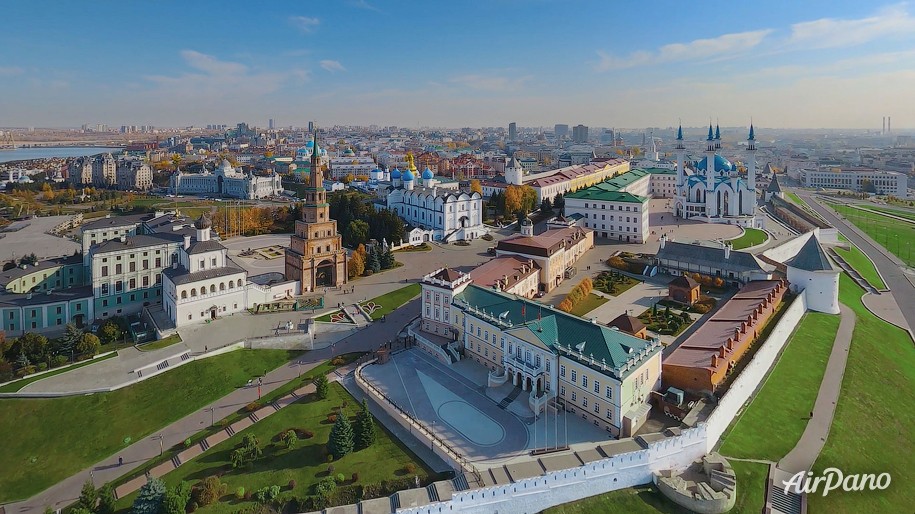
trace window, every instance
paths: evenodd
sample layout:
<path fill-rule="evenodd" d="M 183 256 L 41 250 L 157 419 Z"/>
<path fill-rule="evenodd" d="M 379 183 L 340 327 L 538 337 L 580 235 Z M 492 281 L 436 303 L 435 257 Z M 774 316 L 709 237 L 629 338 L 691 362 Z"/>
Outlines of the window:
<path fill-rule="evenodd" d="M 505 348 L 505 341 L 503 336 L 500 341 L 500 347 L 504 352 Z"/>
<path fill-rule="evenodd" d="M 119 280 L 115 282 L 115 292 L 118 293 L 124 292 L 123 291 L 123 282 Z"/>
<path fill-rule="evenodd" d="M 143 260 L 142 263 L 142 269 L 146 270 L 147 269 L 149 268 L 149 260 Z"/>
<path fill-rule="evenodd" d="M 561 365 L 560 368 L 560 377 L 565 377 L 566 375 L 566 367 L 563 365 Z"/>
<path fill-rule="evenodd" d="M 561 386 L 561 388 L 560 392 L 561 396 L 565 396 L 566 392 L 565 391 L 565 387 L 563 386 Z"/>
<path fill-rule="evenodd" d="M 582 406 L 586 408 L 588 407 L 588 401 L 587 397 L 585 397 L 582 402 Z"/>
<path fill-rule="evenodd" d="M 574 370 L 572 370 L 571 373 L 571 381 L 574 383 L 578 382 L 577 381 L 577 372 Z"/>
<path fill-rule="evenodd" d="M 101 271 L 102 276 L 108 276 L 108 266 L 102 266 Z"/>
<path fill-rule="evenodd" d="M 149 286 L 149 276 L 143 276 L 142 279 L 142 285 L 144 288 Z"/>
<path fill-rule="evenodd" d="M 577 396 L 576 392 L 573 391 L 571 395 L 571 401 L 575 402 L 576 400 L 577 402 Z"/>
<path fill-rule="evenodd" d="M 610 385 L 606 386 L 606 393 L 605 395 L 607 399 L 612 399 L 612 389 Z"/>
<path fill-rule="evenodd" d="M 129 265 L 129 271 L 131 272 L 135 272 L 136 270 L 136 263 L 134 262 L 130 262 Z"/>
<path fill-rule="evenodd" d="M 160 268 L 162 267 L 161 262 L 161 258 L 158 258 L 158 256 L 155 260 L 155 266 L 156 268 Z"/>
<path fill-rule="evenodd" d="M 548 374 L 550 371 L 550 362 L 551 361 L 547 360 L 545 369 Z"/>
<path fill-rule="evenodd" d="M 192 288 L 191 291 L 191 297 L 196 297 L 197 295 L 196 288 Z"/>
<path fill-rule="evenodd" d="M 594 380 L 593 386 L 593 390 L 595 394 L 599 394 L 600 388 L 600 383 L 598 380 Z"/>
<path fill-rule="evenodd" d="M 217 260 L 215 257 L 211 259 L 211 265 L 214 267 L 218 266 L 217 265 Z"/>
<path fill-rule="evenodd" d="M 135 278 L 131 278 L 129 281 L 129 289 L 131 290 L 136 289 L 136 280 Z"/>
<path fill-rule="evenodd" d="M 199 262 L 199 268 L 202 269 L 205 267 L 205 262 L 202 258 Z"/>
<path fill-rule="evenodd" d="M 63 313 L 62 312 L 62 309 L 59 305 L 56 309 L 56 313 L 59 314 Z"/>
<path fill-rule="evenodd" d="M 109 293 L 109 284 L 105 283 L 101 285 L 101 296 L 107 296 Z"/>
<path fill-rule="evenodd" d="M 216 292 L 216 288 L 215 284 L 212 284 L 210 287 L 210 293 L 214 293 Z"/>
<path fill-rule="evenodd" d="M 115 267 L 115 274 L 119 275 L 122 274 L 122 264 L 116 264 Z"/>
<path fill-rule="evenodd" d="M 582 378 L 582 386 L 583 388 L 587 388 L 588 386 L 588 379 L 587 375 L 583 375 Z"/>
<path fill-rule="evenodd" d="M 595 402 L 594 405 L 594 413 L 599 415 L 600 410 L 600 406 L 599 402 Z"/>
<path fill-rule="evenodd" d="M 606 412 L 606 418 L 612 422 L 612 410 L 608 408 Z"/>

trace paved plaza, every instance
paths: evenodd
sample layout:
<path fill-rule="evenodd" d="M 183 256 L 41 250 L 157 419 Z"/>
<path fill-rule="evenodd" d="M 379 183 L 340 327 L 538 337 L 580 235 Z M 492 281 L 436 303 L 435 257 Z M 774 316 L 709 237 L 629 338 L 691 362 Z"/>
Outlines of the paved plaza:
<path fill-rule="evenodd" d="M 81 244 L 69 239 L 48 234 L 55 227 L 73 217 L 69 215 L 56 216 L 35 217 L 10 224 L 0 235 L 0 259 L 5 261 L 33 253 L 40 259 L 73 255 L 75 251 L 81 250 Z"/>
<path fill-rule="evenodd" d="M 524 419 L 515 414 L 509 405 L 499 399 L 489 397 L 484 387 L 487 370 L 478 364 L 466 359 L 449 367 L 437 361 L 416 348 L 395 354 L 387 364 L 366 366 L 362 375 L 402 409 L 431 430 L 467 459 L 484 467 L 524 458 L 532 448 L 551 447 L 558 445 L 606 441 L 611 438 L 609 434 L 571 415 L 557 417 L 551 408 L 549 416 L 541 415 L 536 422 L 531 418 Z M 513 403 L 527 402 L 527 392 L 516 398 Z"/>

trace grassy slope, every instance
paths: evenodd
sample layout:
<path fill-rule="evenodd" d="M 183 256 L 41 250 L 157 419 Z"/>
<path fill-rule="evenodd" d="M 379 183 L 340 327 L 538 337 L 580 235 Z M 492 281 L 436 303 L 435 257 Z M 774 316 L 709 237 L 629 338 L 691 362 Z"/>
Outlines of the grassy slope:
<path fill-rule="evenodd" d="M 164 477 L 166 484 L 171 487 L 184 480 L 194 483 L 208 476 L 224 472 L 221 480 L 227 484 L 229 494 L 233 494 L 239 486 L 251 491 L 273 485 L 281 485 L 285 491 L 290 480 L 296 480 L 295 494 L 301 496 L 309 494 L 311 486 L 325 476 L 328 465 L 325 448 L 332 425 L 326 417 L 345 401 L 347 415 L 353 420 L 359 408 L 356 400 L 337 383 L 332 383 L 326 400 L 316 400 L 313 395 L 294 403 L 216 446 L 196 459 L 190 461 Z M 429 473 L 421 463 L 376 422 L 377 442 L 369 448 L 349 455 L 333 462 L 334 474 L 343 473 L 348 483 L 354 471 L 359 473 L 359 484 L 365 485 L 400 476 L 404 465 L 413 462 L 420 477 Z M 241 441 L 244 435 L 254 433 L 265 453 L 250 469 L 231 470 L 230 453 Z M 282 444 L 270 445 L 276 435 L 290 428 L 299 428 L 314 431 L 315 437 L 299 440 L 297 446 L 287 450 Z M 244 508 L 257 506 L 254 502 L 233 501 L 223 502 L 197 510 L 201 514 L 232 513 Z M 126 510 L 135 497 L 135 493 L 120 501 L 118 506 Z"/>
<path fill-rule="evenodd" d="M 874 213 L 839 204 L 828 204 L 835 210 L 870 236 L 873 240 L 882 245 L 910 266 L 915 265 L 915 253 L 908 243 L 915 241 L 915 224 L 893 219 Z"/>
<path fill-rule="evenodd" d="M 164 426 L 231 392 L 252 377 L 287 362 L 299 353 L 279 350 L 240 350 L 192 363 L 115 392 L 54 399 L 0 399 L 0 433 L 4 434 L 4 443 L 0 447 L 0 503 L 29 497 L 112 454 L 125 447 L 124 438 L 129 437 L 135 442 Z"/>
<path fill-rule="evenodd" d="M 373 320 L 379 319 L 384 315 L 390 313 L 421 293 L 421 284 L 414 283 L 364 302 L 363 305 L 369 302 L 374 302 L 382 307 L 372 312 L 371 316 Z"/>
<path fill-rule="evenodd" d="M 842 391 L 831 430 L 825 446 L 814 466 L 814 472 L 818 474 L 827 467 L 837 467 L 845 473 L 891 473 L 892 483 L 887 491 L 834 492 L 826 496 L 810 496 L 810 512 L 857 513 L 911 512 L 915 499 L 915 470 L 909 461 L 915 453 L 915 377 L 915 352 L 911 338 L 907 333 L 878 319 L 869 313 L 860 301 L 863 291 L 843 274 L 840 285 L 840 301 L 855 311 L 857 317 L 855 330 L 842 385 Z"/>
<path fill-rule="evenodd" d="M 182 342 L 180 335 L 176 334 L 172 335 L 162 339 L 138 346 L 139 351 L 152 351 L 161 349 Z"/>
<path fill-rule="evenodd" d="M 808 416 L 813 407 L 840 321 L 839 316 L 811 312 L 804 316 L 786 346 L 776 365 L 767 378 L 765 384 L 753 398 L 751 403 L 724 434 L 720 452 L 727 456 L 778 461 L 794 447 L 806 427 Z"/>
<path fill-rule="evenodd" d="M 850 248 L 848 251 L 838 247 L 835 248 L 836 252 L 864 278 L 868 282 L 877 289 L 885 289 L 886 286 L 876 269 L 873 263 L 857 246 L 850 244 Z"/>

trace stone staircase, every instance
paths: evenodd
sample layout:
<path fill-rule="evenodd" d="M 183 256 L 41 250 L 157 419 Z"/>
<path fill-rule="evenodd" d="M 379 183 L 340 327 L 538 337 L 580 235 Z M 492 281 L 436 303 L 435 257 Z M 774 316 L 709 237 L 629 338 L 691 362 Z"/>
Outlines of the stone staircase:
<path fill-rule="evenodd" d="M 793 492 L 787 492 L 780 487 L 774 486 L 770 490 L 770 499 L 771 508 L 770 512 L 773 514 L 802 514 L 802 500 L 800 496 Z"/>
<path fill-rule="evenodd" d="M 880 291 L 874 287 L 865 279 L 832 248 L 828 248 L 827 252 L 832 259 L 861 287 L 871 294 L 880 294 Z"/>

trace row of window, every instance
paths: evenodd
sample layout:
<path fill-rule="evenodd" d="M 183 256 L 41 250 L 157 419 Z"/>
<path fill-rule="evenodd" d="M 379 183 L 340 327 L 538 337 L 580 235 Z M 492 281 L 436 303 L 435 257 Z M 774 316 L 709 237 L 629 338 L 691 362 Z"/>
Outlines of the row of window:
<path fill-rule="evenodd" d="M 626 216 L 624 220 L 628 223 L 637 223 L 641 221 L 641 218 L 635 217 Z M 606 221 L 607 219 L 606 215 L 601 214 L 599 219 Z M 585 213 L 585 219 L 591 219 L 590 213 Z M 595 213 L 593 216 L 593 219 L 597 220 L 599 216 Z M 614 217 L 615 216 L 611 215 L 609 221 L 615 221 Z M 619 222 L 623 222 L 623 216 L 620 216 Z"/>
<path fill-rule="evenodd" d="M 244 287 L 241 279 L 239 279 L 235 282 L 230 280 L 228 283 L 228 289 L 233 291 L 236 287 L 236 282 L 238 288 Z M 190 297 L 192 298 L 198 296 L 197 288 L 190 288 Z M 214 283 L 209 286 L 209 293 L 213 294 L 217 292 L 217 287 Z M 185 289 L 180 292 L 181 299 L 188 299 L 188 290 Z M 226 282 L 220 282 L 218 291 L 222 292 L 226 290 Z M 200 295 L 207 294 L 207 287 L 203 285 L 200 289 Z"/>
<path fill-rule="evenodd" d="M 114 283 L 113 291 L 115 295 L 124 292 L 125 281 L 119 280 Z M 102 283 L 100 286 L 100 296 L 108 296 L 111 292 L 111 284 L 107 283 Z M 132 278 L 127 281 L 127 291 L 137 289 L 137 278 Z M 141 287 L 145 288 L 150 287 L 150 277 L 147 275 L 141 277 Z M 161 284 L 161 273 L 155 274 L 156 284 Z"/>
<path fill-rule="evenodd" d="M 598 401 L 593 401 L 593 413 L 598 416 L 600 415 L 602 404 Z M 612 423 L 613 421 L 613 416 L 612 405 L 607 407 L 605 414 L 605 418 Z M 580 404 L 582 408 L 587 409 L 589 406 L 589 402 L 587 397 L 583 397 Z M 570 401 L 574 403 L 578 401 L 576 392 L 572 390 L 571 394 Z M 561 386 L 560 393 L 562 397 L 566 396 L 565 386 Z"/>
<path fill-rule="evenodd" d="M 601 385 L 599 380 L 595 379 L 591 382 L 593 385 L 593 394 L 600 395 Z M 613 393 L 611 384 L 605 387 L 605 398 L 609 400 L 613 400 Z M 570 377 L 569 381 L 574 384 L 578 385 L 577 375 L 579 374 L 573 368 L 570 372 Z M 584 389 L 588 389 L 589 380 L 588 376 L 583 374 L 581 378 L 581 387 Z M 566 365 L 560 365 L 560 378 L 566 378 Z M 575 395 L 573 391 L 573 399 Z"/>
<path fill-rule="evenodd" d="M 597 209 L 599 204 L 601 210 L 607 210 L 607 204 L 603 203 L 601 204 L 594 203 L 596 204 L 590 204 L 592 208 Z M 632 212 L 639 212 L 639 206 L 625 206 L 625 211 L 630 212 L 630 208 Z M 624 210 L 622 205 L 617 205 L 617 210 L 622 211 Z M 589 203 L 586 202 L 584 205 L 585 210 L 589 208 Z M 611 203 L 609 210 L 614 210 L 614 207 Z"/>

